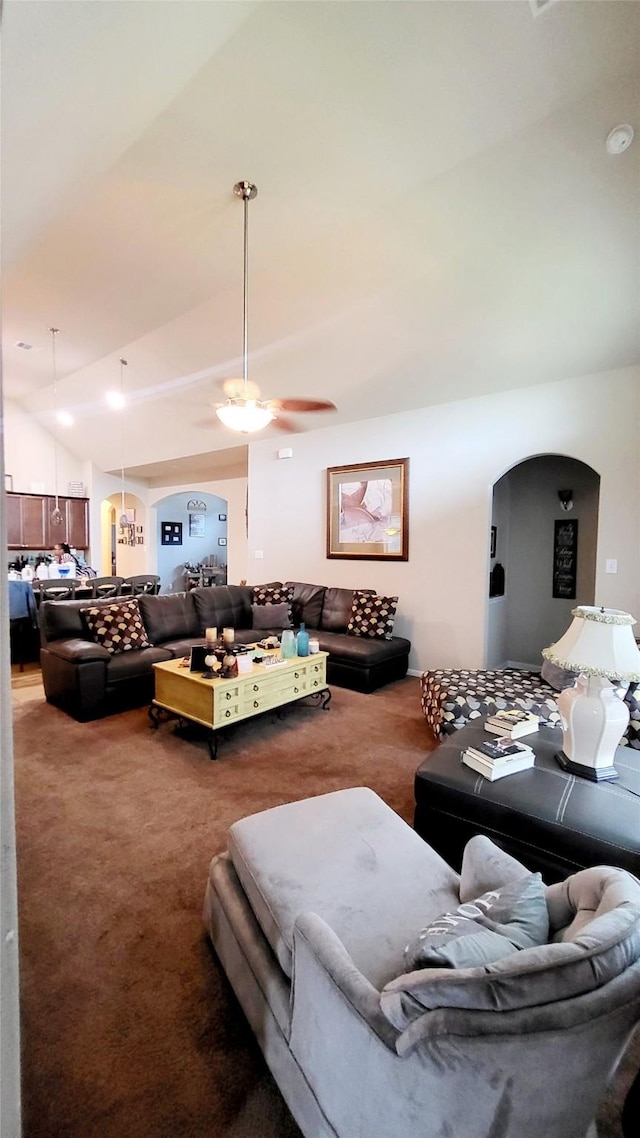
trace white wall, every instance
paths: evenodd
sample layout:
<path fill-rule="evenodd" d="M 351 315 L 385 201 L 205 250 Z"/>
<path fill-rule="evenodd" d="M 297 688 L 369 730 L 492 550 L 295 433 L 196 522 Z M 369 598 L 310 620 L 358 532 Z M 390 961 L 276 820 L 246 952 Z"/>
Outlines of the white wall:
<path fill-rule="evenodd" d="M 487 588 L 492 486 L 510 467 L 530 456 L 551 452 L 581 459 L 601 475 L 596 582 L 596 603 L 628 610 L 640 618 L 640 521 L 637 504 L 640 481 L 640 368 L 630 368 L 391 416 L 292 436 L 293 459 L 279 460 L 273 440 L 251 442 L 249 462 L 249 533 L 248 580 L 294 579 L 345 586 L 362 586 L 400 595 L 396 631 L 412 640 L 411 668 L 483 666 L 485 659 Z M 326 470 L 327 466 L 397 458 L 409 456 L 410 542 L 408 563 L 341 561 L 326 559 Z M 606 558 L 618 559 L 617 575 L 604 572 Z M 263 550 L 263 559 L 255 559 L 254 550 Z"/>
<path fill-rule="evenodd" d="M 56 493 L 54 442 L 52 435 L 18 405 L 10 400 L 5 400 L 3 409 L 5 440 L 5 470 L 13 479 L 12 489 L 16 492 L 25 493 L 32 492 L 50 494 Z M 89 466 L 78 458 L 59 441 L 57 448 L 58 494 L 64 496 L 68 493 L 68 481 L 81 481 L 86 485 Z"/>

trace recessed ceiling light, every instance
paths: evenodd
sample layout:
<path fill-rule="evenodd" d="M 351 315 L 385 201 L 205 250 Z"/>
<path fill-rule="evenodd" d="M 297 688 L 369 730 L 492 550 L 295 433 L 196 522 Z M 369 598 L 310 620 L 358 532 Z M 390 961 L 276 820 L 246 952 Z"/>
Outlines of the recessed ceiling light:
<path fill-rule="evenodd" d="M 117 391 L 112 390 L 107 392 L 105 398 L 108 405 L 111 409 L 118 410 L 123 409 L 126 401 L 121 393 Z"/>
<path fill-rule="evenodd" d="M 606 140 L 606 148 L 609 154 L 613 155 L 617 155 L 623 152 L 630 146 L 634 136 L 634 132 L 633 127 L 629 124 L 621 124 L 610 131 Z"/>

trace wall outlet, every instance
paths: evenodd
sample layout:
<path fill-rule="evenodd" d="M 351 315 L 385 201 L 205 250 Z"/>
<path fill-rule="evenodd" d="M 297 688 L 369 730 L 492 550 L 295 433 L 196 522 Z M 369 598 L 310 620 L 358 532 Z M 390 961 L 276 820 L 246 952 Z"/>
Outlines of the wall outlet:
<path fill-rule="evenodd" d="M 263 557 L 263 551 L 261 550 L 254 550 L 254 558 L 258 559 L 262 559 Z"/>
<path fill-rule="evenodd" d="M 609 574 L 617 574 L 617 559 L 607 559 L 605 566 L 605 572 Z"/>

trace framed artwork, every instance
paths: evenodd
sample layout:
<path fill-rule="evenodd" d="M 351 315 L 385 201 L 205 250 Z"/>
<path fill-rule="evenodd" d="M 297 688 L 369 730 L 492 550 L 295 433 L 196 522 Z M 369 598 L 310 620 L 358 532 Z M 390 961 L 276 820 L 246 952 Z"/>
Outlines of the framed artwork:
<path fill-rule="evenodd" d="M 182 545 L 182 531 L 183 527 L 181 522 L 161 522 L 161 545 Z"/>
<path fill-rule="evenodd" d="M 554 527 L 553 565 L 552 596 L 555 599 L 576 599 L 578 531 L 578 524 L 577 520 L 555 520 Z"/>
<path fill-rule="evenodd" d="M 493 525 L 491 526 L 490 545 L 490 557 L 493 558 L 496 556 L 497 542 L 497 527 Z"/>
<path fill-rule="evenodd" d="M 327 468 L 327 558 L 408 561 L 408 482 L 409 458 Z"/>
<path fill-rule="evenodd" d="M 225 514 L 219 514 L 218 516 L 218 520 L 221 521 L 227 521 L 227 515 Z"/>
<path fill-rule="evenodd" d="M 227 544 L 227 539 L 223 537 L 222 537 L 218 539 L 218 545 L 221 546 L 226 546 Z"/>
<path fill-rule="evenodd" d="M 189 513 L 189 536 L 192 537 L 205 538 L 205 529 L 206 517 L 204 513 L 197 512 L 199 513 Z"/>

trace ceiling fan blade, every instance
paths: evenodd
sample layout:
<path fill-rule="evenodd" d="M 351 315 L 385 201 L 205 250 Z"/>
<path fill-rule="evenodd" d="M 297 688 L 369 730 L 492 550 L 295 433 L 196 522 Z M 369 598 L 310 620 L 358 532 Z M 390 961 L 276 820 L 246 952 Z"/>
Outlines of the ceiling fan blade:
<path fill-rule="evenodd" d="M 279 399 L 268 401 L 273 405 L 282 410 L 292 412 L 314 412 L 328 410 L 337 410 L 335 404 L 329 401 L 300 398 L 294 398 L 288 399 Z"/>
<path fill-rule="evenodd" d="M 276 426 L 285 432 L 294 433 L 299 433 L 300 429 L 293 421 L 276 414 L 274 418 L 274 422 Z"/>

